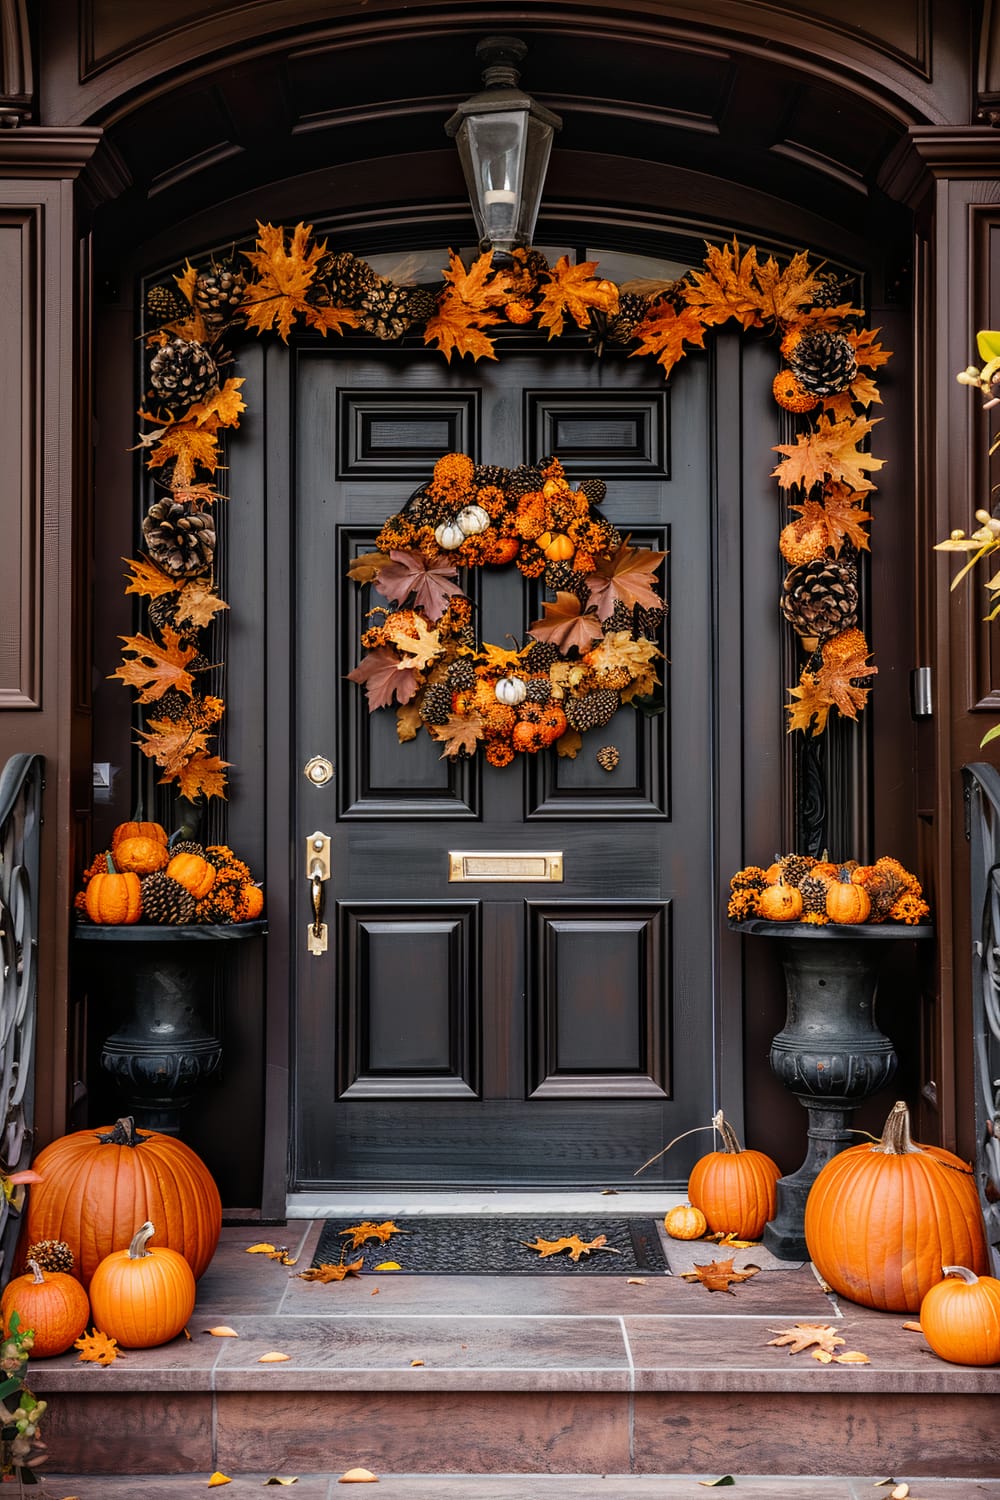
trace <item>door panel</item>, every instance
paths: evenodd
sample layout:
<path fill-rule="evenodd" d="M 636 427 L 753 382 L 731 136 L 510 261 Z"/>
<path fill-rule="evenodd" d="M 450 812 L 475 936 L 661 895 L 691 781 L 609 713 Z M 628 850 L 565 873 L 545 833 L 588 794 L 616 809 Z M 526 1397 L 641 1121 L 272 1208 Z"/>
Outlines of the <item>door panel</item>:
<path fill-rule="evenodd" d="M 708 1119 L 714 1100 L 712 953 L 714 784 L 709 362 L 690 358 L 666 388 L 647 366 L 580 353 L 508 354 L 493 367 L 442 371 L 440 356 L 419 351 L 369 355 L 302 348 L 296 359 L 295 518 L 295 833 L 293 1186 L 312 1189 L 350 1183 L 496 1185 L 631 1183 L 633 1170 L 672 1135 Z M 501 771 L 477 759 L 451 764 L 426 733 L 400 746 L 392 710 L 368 711 L 365 695 L 344 677 L 361 657 L 360 635 L 379 596 L 345 577 L 351 558 L 372 548 L 380 527 L 452 447 L 508 468 L 555 451 L 573 481 L 597 474 L 609 484 L 602 510 L 634 543 L 669 553 L 660 580 L 669 605 L 662 671 L 665 712 L 647 717 L 626 706 L 606 728 L 589 731 L 577 759 L 524 755 Z M 466 580 L 482 641 L 523 640 L 546 592 L 510 568 L 475 570 Z M 305 951 L 310 907 L 305 838 L 316 828 L 332 837 L 332 876 L 325 891 L 329 949 L 317 957 Z M 336 762 L 336 779 L 318 788 L 297 772 L 316 753 Z M 504 880 L 488 858 L 472 881 L 459 880 L 462 853 L 508 856 Z M 560 855 L 562 880 L 541 883 L 542 853 Z M 594 758 L 606 742 L 620 749 L 620 764 L 609 775 Z"/>

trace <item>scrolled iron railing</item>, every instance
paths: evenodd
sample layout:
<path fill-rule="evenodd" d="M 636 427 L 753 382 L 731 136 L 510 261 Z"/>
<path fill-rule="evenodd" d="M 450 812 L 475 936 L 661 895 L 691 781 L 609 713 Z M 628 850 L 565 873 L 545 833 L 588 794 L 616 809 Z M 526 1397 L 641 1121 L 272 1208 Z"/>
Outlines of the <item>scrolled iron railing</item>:
<path fill-rule="evenodd" d="M 993 1275 L 1000 1276 L 1000 771 L 988 763 L 977 763 L 963 768 L 967 836 L 970 842 L 972 935 L 974 1071 L 977 1182 L 989 1241 Z"/>
<path fill-rule="evenodd" d="M 37 989 L 38 882 L 44 758 L 36 754 L 18 754 L 9 759 L 0 774 L 0 1171 L 5 1177 L 28 1166 L 33 1146 L 34 1056 Z M 23 1194 L 5 1184 L 0 1196 L 0 1280 L 4 1280 L 18 1232 Z"/>

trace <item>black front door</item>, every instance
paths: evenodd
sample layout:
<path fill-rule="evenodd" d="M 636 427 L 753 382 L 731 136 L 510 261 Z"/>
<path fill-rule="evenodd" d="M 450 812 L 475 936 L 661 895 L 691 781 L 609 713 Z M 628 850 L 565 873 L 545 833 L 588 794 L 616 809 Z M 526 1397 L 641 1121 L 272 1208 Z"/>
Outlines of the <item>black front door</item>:
<path fill-rule="evenodd" d="M 505 353 L 498 362 L 452 368 L 430 351 L 349 353 L 308 346 L 294 356 L 294 697 L 293 1132 L 292 1188 L 311 1189 L 354 1183 L 411 1185 L 628 1184 L 636 1167 L 674 1134 L 707 1121 L 714 1106 L 716 1058 L 712 977 L 715 783 L 709 360 L 690 357 L 666 386 L 655 366 L 588 353 Z M 625 706 L 605 729 L 589 730 L 576 760 L 522 754 L 507 768 L 444 759 L 427 733 L 401 745 L 392 709 L 369 713 L 362 688 L 344 678 L 363 653 L 359 638 L 377 596 L 346 577 L 351 558 L 371 549 L 381 525 L 451 449 L 507 468 L 555 452 L 572 481 L 596 474 L 609 486 L 602 510 L 633 543 L 668 553 L 659 578 L 669 604 L 662 669 L 665 712 L 653 718 Z M 511 568 L 476 570 L 480 638 L 503 644 L 509 632 L 521 642 L 545 592 Z M 309 953 L 308 839 L 329 834 L 332 874 L 324 886 L 327 950 Z M 299 773 L 313 755 L 332 760 L 337 774 L 320 787 Z M 537 856 L 557 855 L 561 882 L 522 878 L 548 868 Z M 595 759 L 604 744 L 615 744 L 621 759 L 610 774 Z M 495 878 L 455 880 L 466 869 Z"/>

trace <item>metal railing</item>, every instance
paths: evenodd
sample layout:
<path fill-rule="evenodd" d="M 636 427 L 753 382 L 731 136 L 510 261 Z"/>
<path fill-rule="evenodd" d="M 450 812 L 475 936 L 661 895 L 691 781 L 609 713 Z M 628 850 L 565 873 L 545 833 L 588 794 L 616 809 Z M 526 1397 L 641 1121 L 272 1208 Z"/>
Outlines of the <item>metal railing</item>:
<path fill-rule="evenodd" d="M 994 1276 L 1000 1276 L 1000 772 L 990 764 L 977 763 L 963 768 L 967 836 L 970 840 L 975 1121 L 976 1127 L 976 1176 L 986 1227 Z"/>
<path fill-rule="evenodd" d="M 11 756 L 0 774 L 0 1171 L 5 1177 L 28 1166 L 33 1150 L 34 1064 L 37 986 L 38 882 L 44 758 L 36 753 Z M 0 1198 L 0 1279 L 4 1280 L 19 1230 L 23 1191 L 4 1183 Z"/>

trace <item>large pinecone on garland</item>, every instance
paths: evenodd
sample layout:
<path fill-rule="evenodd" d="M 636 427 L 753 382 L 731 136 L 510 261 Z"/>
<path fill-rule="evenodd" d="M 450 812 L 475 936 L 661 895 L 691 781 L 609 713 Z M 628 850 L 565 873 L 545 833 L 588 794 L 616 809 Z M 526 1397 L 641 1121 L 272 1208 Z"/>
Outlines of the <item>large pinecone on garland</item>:
<path fill-rule="evenodd" d="M 401 337 L 413 323 L 425 320 L 431 316 L 436 306 L 436 300 L 431 293 L 420 288 L 399 287 L 388 281 L 380 280 L 365 291 L 358 304 L 362 312 L 360 326 L 380 339 L 389 340 Z"/>
<path fill-rule="evenodd" d="M 380 279 L 368 263 L 349 252 L 343 252 L 330 257 L 321 264 L 319 275 L 326 284 L 333 303 L 340 306 L 357 306 L 367 291 L 379 283 Z"/>
<path fill-rule="evenodd" d="M 834 272 L 823 272 L 817 279 L 819 284 L 813 296 L 813 302 L 815 306 L 828 308 L 837 306 L 850 300 L 850 279 L 841 276 Z"/>
<path fill-rule="evenodd" d="M 175 613 L 177 601 L 177 594 L 171 593 L 148 600 L 147 613 L 149 621 L 157 630 L 162 630 L 166 626 L 173 626 L 175 622 Z"/>
<path fill-rule="evenodd" d="M 781 613 L 800 635 L 824 638 L 855 626 L 857 618 L 858 595 L 856 571 L 852 563 L 829 556 L 804 563 L 790 570 L 785 579 L 780 603 Z"/>
<path fill-rule="evenodd" d="M 451 691 L 455 692 L 473 687 L 478 679 L 473 661 L 467 657 L 459 657 L 449 665 L 447 676 L 447 685 Z"/>
<path fill-rule="evenodd" d="M 150 369 L 150 382 L 153 390 L 164 402 L 188 406 L 200 400 L 211 391 L 217 388 L 219 382 L 217 367 L 210 351 L 201 343 L 176 337 L 158 349 L 152 359 Z"/>
<path fill-rule="evenodd" d="M 216 328 L 231 319 L 241 308 L 246 288 L 246 277 L 242 270 L 232 262 L 213 263 L 210 268 L 197 276 L 194 291 L 194 301 L 209 326 Z"/>
<path fill-rule="evenodd" d="M 197 900 L 185 887 L 161 870 L 141 878 L 142 915 L 147 922 L 168 925 L 177 925 L 190 922 L 194 915 Z"/>
<path fill-rule="evenodd" d="M 606 320 L 605 336 L 609 342 L 623 344 L 629 340 L 649 309 L 650 301 L 645 297 L 633 292 L 622 292 L 619 298 L 619 312 Z"/>
<path fill-rule="evenodd" d="M 844 391 L 856 377 L 858 368 L 854 347 L 843 334 L 821 329 L 804 333 L 795 346 L 789 358 L 789 367 L 803 388 L 815 396 L 823 397 Z"/>
<path fill-rule="evenodd" d="M 472 485 L 477 489 L 488 487 L 504 488 L 508 477 L 508 471 L 503 467 L 496 465 L 481 465 L 477 464 L 474 469 Z"/>
<path fill-rule="evenodd" d="M 162 284 L 150 288 L 146 295 L 146 311 L 149 322 L 157 327 L 177 321 L 190 313 L 189 305 L 177 289 L 169 284 Z"/>
<path fill-rule="evenodd" d="M 192 576 L 208 571 L 212 566 L 216 544 L 215 522 L 211 514 L 197 509 L 192 503 L 165 497 L 151 505 L 142 524 L 143 535 L 150 557 L 165 571 L 175 576 Z"/>

